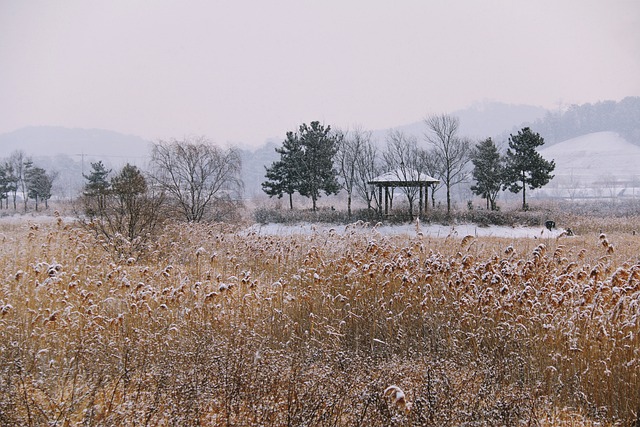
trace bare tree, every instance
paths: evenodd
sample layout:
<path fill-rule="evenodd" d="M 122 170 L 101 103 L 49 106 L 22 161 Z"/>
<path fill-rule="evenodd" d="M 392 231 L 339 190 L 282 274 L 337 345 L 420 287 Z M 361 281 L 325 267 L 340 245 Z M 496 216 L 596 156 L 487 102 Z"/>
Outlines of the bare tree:
<path fill-rule="evenodd" d="M 217 199 L 239 197 L 243 187 L 240 176 L 241 170 L 241 158 L 238 150 L 231 148 L 224 150 L 214 145 L 204 137 L 195 137 L 182 140 L 161 141 L 155 144 L 152 150 L 152 164 L 154 168 L 153 177 L 155 181 L 173 202 L 187 221 L 199 222 L 204 218 L 207 211 Z"/>
<path fill-rule="evenodd" d="M 352 198 L 354 191 L 357 191 L 364 175 L 368 179 L 364 183 L 364 198 L 370 208 L 372 192 L 368 183 L 374 176 L 369 177 L 368 175 L 375 172 L 375 157 L 371 159 L 371 154 L 374 153 L 371 141 L 371 133 L 364 131 L 360 128 L 356 128 L 353 132 L 337 132 L 338 150 L 335 157 L 340 184 L 347 194 L 347 199 L 348 217 L 351 218 L 352 212 Z M 372 159 L 372 165 L 367 164 Z"/>
<path fill-rule="evenodd" d="M 432 207 L 436 207 L 435 198 L 435 194 L 444 184 L 442 180 L 443 172 L 443 167 L 439 157 L 435 155 L 434 150 L 419 149 L 418 154 L 419 163 L 426 174 L 432 177 L 435 177 L 439 179 L 438 183 L 431 186 L 432 190 L 431 193 Z M 428 201 L 424 202 L 428 204 Z"/>
<path fill-rule="evenodd" d="M 357 193 L 367 204 L 367 208 L 371 210 L 373 200 L 379 205 L 379 200 L 375 197 L 375 189 L 368 183 L 383 172 L 380 162 L 378 150 L 371 138 L 371 132 L 363 132 L 361 133 L 355 133 L 351 137 L 360 139 L 360 153 L 356 160 L 355 168 L 356 176 L 354 186 Z M 375 206 L 377 210 L 381 206 Z"/>
<path fill-rule="evenodd" d="M 428 130 L 425 135 L 426 139 L 433 147 L 433 153 L 442 167 L 442 175 L 439 177 L 446 187 L 447 207 L 447 213 L 451 212 L 451 188 L 455 185 L 465 181 L 467 177 L 467 173 L 466 166 L 470 160 L 471 144 L 469 140 L 458 136 L 459 124 L 459 118 L 445 114 L 429 116 L 425 120 Z"/>
<path fill-rule="evenodd" d="M 415 137 L 406 135 L 402 132 L 397 130 L 391 130 L 387 137 L 387 145 L 386 150 L 383 154 L 384 162 L 387 170 L 396 174 L 399 181 L 413 182 L 420 180 L 420 174 L 423 168 L 420 162 L 419 149 L 417 145 L 417 141 Z M 419 187 L 406 185 L 408 186 L 399 187 L 406 196 L 409 206 L 409 214 L 413 217 L 413 207 L 415 200 L 419 193 Z"/>
<path fill-rule="evenodd" d="M 28 192 L 25 177 L 26 168 L 27 170 L 32 164 L 31 158 L 26 155 L 24 151 L 18 150 L 12 152 L 8 161 L 13 171 L 13 177 L 15 185 L 12 192 L 14 209 L 15 211 L 17 207 L 16 199 L 18 190 L 20 190 L 22 194 L 25 213 L 27 210 Z"/>

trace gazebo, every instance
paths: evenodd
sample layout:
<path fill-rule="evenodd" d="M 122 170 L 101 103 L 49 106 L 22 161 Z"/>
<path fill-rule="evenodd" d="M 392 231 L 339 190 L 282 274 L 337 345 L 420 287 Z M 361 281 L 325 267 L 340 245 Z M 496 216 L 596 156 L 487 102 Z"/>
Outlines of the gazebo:
<path fill-rule="evenodd" d="M 419 208 L 418 215 L 423 214 L 423 205 L 425 209 L 425 213 L 428 208 L 428 187 L 439 183 L 440 181 L 428 175 L 411 170 L 405 169 L 399 169 L 399 170 L 388 172 L 375 178 L 367 183 L 378 187 L 378 197 L 380 213 L 382 213 L 383 199 L 383 187 L 384 189 L 384 214 L 388 216 L 389 208 L 389 188 L 402 187 L 419 187 Z"/>

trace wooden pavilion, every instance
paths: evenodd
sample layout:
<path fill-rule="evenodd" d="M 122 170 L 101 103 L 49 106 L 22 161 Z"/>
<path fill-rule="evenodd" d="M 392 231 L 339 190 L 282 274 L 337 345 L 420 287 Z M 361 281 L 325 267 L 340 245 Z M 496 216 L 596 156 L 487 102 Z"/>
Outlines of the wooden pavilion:
<path fill-rule="evenodd" d="M 428 175 L 411 170 L 403 169 L 399 170 L 388 172 L 375 178 L 367 183 L 378 187 L 378 204 L 380 212 L 382 214 L 383 198 L 383 188 L 384 190 L 384 214 L 388 216 L 390 205 L 390 193 L 388 189 L 398 187 L 419 187 L 419 208 L 418 215 L 422 215 L 424 206 L 424 213 L 428 208 L 428 187 L 437 185 L 440 181 Z"/>

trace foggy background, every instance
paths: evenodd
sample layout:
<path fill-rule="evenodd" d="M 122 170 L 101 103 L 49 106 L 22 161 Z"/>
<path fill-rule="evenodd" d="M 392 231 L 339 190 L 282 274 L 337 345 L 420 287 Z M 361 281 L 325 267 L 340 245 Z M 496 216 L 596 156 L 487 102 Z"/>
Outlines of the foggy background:
<path fill-rule="evenodd" d="M 151 140 L 204 134 L 219 144 L 231 143 L 254 148 L 269 138 L 279 138 L 302 123 L 317 120 L 344 128 L 360 125 L 366 129 L 384 129 L 418 121 L 430 114 L 460 110 L 482 100 L 560 109 L 568 105 L 640 96 L 640 2 L 633 0 L 597 1 L 593 0 L 535 1 L 335 1 L 140 1 L 0 1 L 0 135 L 27 126 L 55 126 L 106 129 Z"/>

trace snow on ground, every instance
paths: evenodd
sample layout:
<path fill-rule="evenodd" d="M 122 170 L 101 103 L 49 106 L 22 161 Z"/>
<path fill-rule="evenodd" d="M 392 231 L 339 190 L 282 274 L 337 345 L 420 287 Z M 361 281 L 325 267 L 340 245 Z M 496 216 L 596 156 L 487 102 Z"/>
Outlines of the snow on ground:
<path fill-rule="evenodd" d="M 557 177 L 570 177 L 574 180 L 584 183 L 589 183 L 600 180 L 608 176 L 624 179 L 638 175 L 638 164 L 640 164 L 640 147 L 629 142 L 614 132 L 596 132 L 571 139 L 540 149 L 540 153 L 546 160 L 555 160 L 556 166 L 553 174 Z"/>
<path fill-rule="evenodd" d="M 468 235 L 480 237 L 527 238 L 542 238 L 557 237 L 565 230 L 559 229 L 554 229 L 550 231 L 543 227 L 528 227 L 518 226 L 514 227 L 504 226 L 495 226 L 481 227 L 475 224 L 460 224 L 451 226 L 435 224 L 420 224 L 418 228 L 415 223 L 402 225 L 391 225 L 365 226 L 353 224 L 347 225 L 321 225 L 305 223 L 294 225 L 270 224 L 263 225 L 255 224 L 245 230 L 247 234 L 270 235 L 309 235 L 314 233 L 323 234 L 333 232 L 340 234 L 354 233 L 363 234 L 375 234 L 383 236 L 415 236 L 420 232 L 423 236 L 438 237 L 445 237 L 449 236 L 462 238 Z"/>
<path fill-rule="evenodd" d="M 58 217 L 49 214 L 23 213 L 15 213 L 13 214 L 0 214 L 0 225 L 9 225 L 32 224 L 42 224 L 53 223 L 57 221 Z M 61 216 L 62 220 L 66 223 L 74 222 L 77 219 L 67 216 Z"/>
<path fill-rule="evenodd" d="M 418 226 L 414 223 L 399 225 L 371 225 L 364 223 L 358 223 L 346 225 L 336 225 L 305 223 L 292 225 L 275 224 L 271 223 L 265 225 L 257 224 L 247 227 L 244 231 L 245 235 L 281 235 L 286 236 L 336 233 L 342 235 L 353 233 L 364 235 L 393 236 L 405 236 L 412 237 L 420 233 L 424 236 L 444 238 L 448 236 L 462 238 L 468 235 L 479 237 L 526 238 L 549 238 L 557 237 L 565 230 L 559 229 L 554 229 L 550 231 L 543 227 L 505 226 L 480 226 L 473 224 L 442 225 L 438 224 L 426 224 L 422 223 Z M 39 224 L 54 223 L 58 217 L 46 215 L 22 214 L 0 216 L 0 225 Z M 73 217 L 61 217 L 66 224 L 75 221 Z"/>

